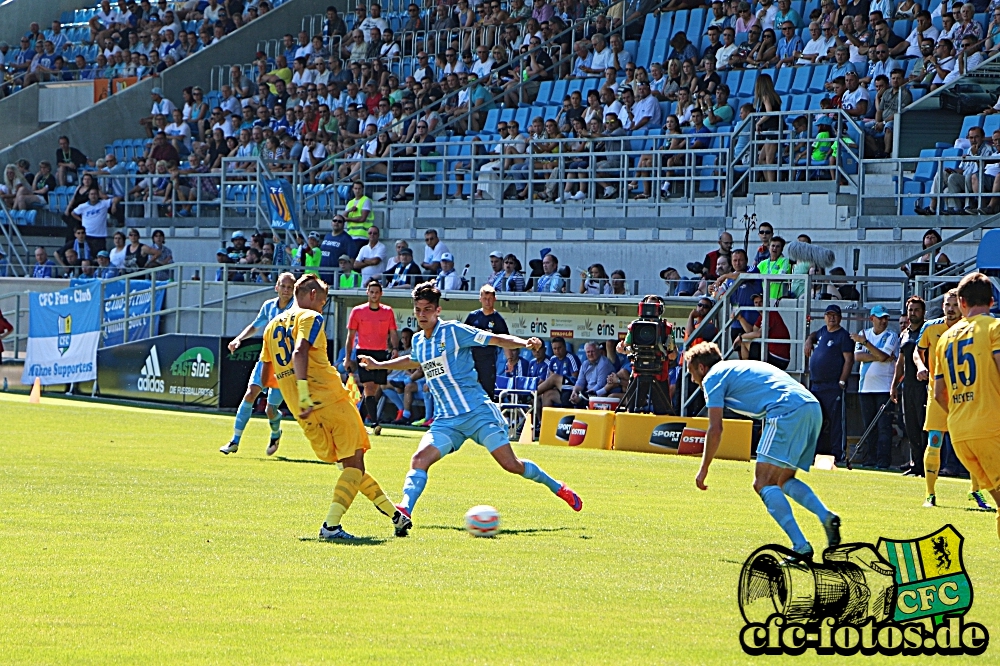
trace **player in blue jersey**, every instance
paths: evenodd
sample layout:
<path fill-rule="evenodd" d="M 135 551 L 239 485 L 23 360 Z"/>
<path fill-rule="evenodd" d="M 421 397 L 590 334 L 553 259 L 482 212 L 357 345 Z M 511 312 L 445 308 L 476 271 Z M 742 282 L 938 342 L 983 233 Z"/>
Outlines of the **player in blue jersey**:
<path fill-rule="evenodd" d="M 275 287 L 278 297 L 264 302 L 256 318 L 235 338 L 227 345 L 230 353 L 235 352 L 246 338 L 253 336 L 258 331 L 262 331 L 273 318 L 294 306 L 294 294 L 295 276 L 289 272 L 283 272 L 278 277 Z M 262 376 L 263 364 L 258 360 L 255 366 L 242 401 L 237 411 L 233 439 L 219 450 L 225 454 L 235 453 L 238 449 L 243 432 L 252 415 L 253 404 L 268 379 Z M 275 384 L 268 390 L 266 412 L 271 430 L 270 442 L 266 450 L 266 455 L 271 456 L 277 451 L 281 436 L 281 415 L 278 409 L 284 398 Z"/>
<path fill-rule="evenodd" d="M 402 503 L 397 507 L 409 518 L 426 484 L 428 468 L 446 455 L 458 450 L 468 438 L 486 448 L 503 469 L 544 485 L 578 512 L 582 509 L 582 499 L 566 485 L 552 478 L 531 461 L 519 459 L 510 445 L 507 426 L 497 407 L 483 389 L 478 380 L 471 349 L 490 345 L 508 349 L 536 349 L 543 344 L 538 338 L 523 339 L 512 335 L 493 334 L 457 322 L 439 320 L 441 292 L 430 281 L 417 286 L 412 292 L 415 316 L 420 332 L 414 336 L 410 355 L 382 362 L 360 355 L 358 361 L 362 367 L 392 370 L 422 368 L 435 404 L 435 419 L 429 431 L 423 436 L 404 483 Z M 397 536 L 406 536 L 406 529 L 397 529 Z"/>
<path fill-rule="evenodd" d="M 701 467 L 696 477 L 696 486 L 706 491 L 705 478 L 721 442 L 724 408 L 754 419 L 765 419 L 757 454 L 754 487 L 772 517 L 791 539 L 793 550 L 804 559 L 812 559 L 813 549 L 796 523 L 786 495 L 817 516 L 825 529 L 829 547 L 840 544 L 840 517 L 827 509 L 811 489 L 795 476 L 797 469 L 808 471 L 813 460 L 822 422 L 822 412 L 819 402 L 811 393 L 785 373 L 768 364 L 757 361 L 723 361 L 719 347 L 713 343 L 701 342 L 684 353 L 684 360 L 694 382 L 703 388 L 708 410 L 709 423 Z"/>

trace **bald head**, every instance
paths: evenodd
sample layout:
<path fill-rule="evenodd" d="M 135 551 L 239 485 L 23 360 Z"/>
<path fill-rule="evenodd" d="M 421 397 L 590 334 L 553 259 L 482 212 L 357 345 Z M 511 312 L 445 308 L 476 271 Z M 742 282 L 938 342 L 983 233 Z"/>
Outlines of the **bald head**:
<path fill-rule="evenodd" d="M 723 232 L 719 237 L 718 241 L 720 249 L 721 254 L 729 254 L 731 250 L 733 243 L 733 239 L 732 235 L 728 232 Z"/>

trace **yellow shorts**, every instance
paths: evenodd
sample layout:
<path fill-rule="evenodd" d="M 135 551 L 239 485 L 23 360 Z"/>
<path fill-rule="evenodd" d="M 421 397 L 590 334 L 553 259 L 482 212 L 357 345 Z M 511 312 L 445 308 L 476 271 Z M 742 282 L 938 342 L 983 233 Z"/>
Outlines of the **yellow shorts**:
<path fill-rule="evenodd" d="M 325 462 L 334 463 L 352 456 L 359 450 L 367 451 L 371 448 L 369 439 L 359 412 L 349 400 L 340 400 L 314 410 L 306 419 L 298 420 L 317 457 Z"/>
<path fill-rule="evenodd" d="M 1000 488 L 1000 439 L 994 438 L 979 438 L 952 442 L 955 451 L 961 461 L 972 475 L 980 481 L 983 490 L 994 490 Z"/>

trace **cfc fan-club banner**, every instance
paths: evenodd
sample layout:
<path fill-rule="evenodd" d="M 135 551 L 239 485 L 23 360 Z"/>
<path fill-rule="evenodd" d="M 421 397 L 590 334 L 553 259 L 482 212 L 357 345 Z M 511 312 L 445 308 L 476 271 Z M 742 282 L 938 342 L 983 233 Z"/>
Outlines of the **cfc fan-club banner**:
<path fill-rule="evenodd" d="M 270 215 L 270 222 L 272 229 L 296 230 L 297 224 L 294 203 L 294 195 L 291 183 L 281 179 L 264 181 Z"/>
<path fill-rule="evenodd" d="M 100 299 L 100 283 L 95 281 L 56 292 L 30 294 L 29 317 L 29 337 L 27 345 L 27 355 L 21 380 L 23 384 L 31 384 L 39 377 L 43 385 L 61 384 L 94 380 L 96 376 L 96 358 L 100 335 L 101 316 Z"/>
<path fill-rule="evenodd" d="M 153 330 L 150 332 L 150 319 L 140 315 L 150 315 L 152 296 L 149 280 L 129 280 L 128 311 L 129 319 L 128 342 L 147 338 L 158 333 L 160 316 L 153 316 Z M 125 343 L 124 331 L 125 321 L 125 280 L 119 280 L 104 284 L 104 319 L 106 323 L 104 345 L 110 346 Z M 170 282 L 157 280 L 155 294 L 155 311 L 162 311 L 164 304 L 165 288 Z"/>

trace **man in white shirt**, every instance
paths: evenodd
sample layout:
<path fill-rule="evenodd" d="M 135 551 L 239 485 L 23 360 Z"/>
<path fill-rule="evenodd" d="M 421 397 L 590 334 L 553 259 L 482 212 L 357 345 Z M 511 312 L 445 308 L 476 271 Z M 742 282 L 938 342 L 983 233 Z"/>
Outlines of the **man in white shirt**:
<path fill-rule="evenodd" d="M 307 170 L 323 161 L 327 157 L 327 152 L 323 143 L 318 141 L 315 133 L 311 132 L 306 134 L 304 141 L 305 145 L 300 158 L 301 169 Z"/>
<path fill-rule="evenodd" d="M 977 69 L 983 63 L 983 54 L 979 48 L 979 43 L 974 35 L 969 34 L 962 38 L 961 49 L 956 59 L 956 67 L 944 78 L 944 84 L 946 85 L 959 78 Z"/>
<path fill-rule="evenodd" d="M 315 71 L 307 68 L 307 61 L 305 57 L 297 57 L 293 62 L 293 70 L 292 83 L 299 87 L 315 82 Z"/>
<path fill-rule="evenodd" d="M 423 270 L 426 275 L 435 276 L 440 272 L 443 255 L 449 254 L 449 249 L 439 238 L 437 231 L 433 229 L 428 229 L 425 233 L 425 237 L 424 260 L 421 265 Z"/>
<path fill-rule="evenodd" d="M 832 24 L 828 23 L 824 24 L 822 28 L 818 22 L 814 21 L 809 24 L 810 39 L 804 48 L 797 63 L 801 65 L 816 64 L 826 58 L 829 51 L 836 43 L 836 33 L 832 33 Z"/>
<path fill-rule="evenodd" d="M 371 278 L 378 279 L 385 271 L 387 252 L 386 246 L 380 240 L 380 232 L 378 227 L 372 225 L 368 230 L 368 243 L 361 247 L 354 263 L 354 269 L 360 271 L 362 278 L 362 285 L 366 285 Z"/>
<path fill-rule="evenodd" d="M 603 76 L 608 67 L 614 67 L 613 63 L 614 55 L 611 49 L 607 45 L 604 36 L 597 32 L 591 39 L 593 47 L 593 52 L 590 66 L 581 68 L 589 74 L 599 76 Z"/>
<path fill-rule="evenodd" d="M 622 105 L 615 97 L 614 91 L 609 87 L 606 86 L 600 90 L 600 100 L 603 106 L 602 123 L 605 116 L 612 114 L 620 117 L 622 110 Z"/>
<path fill-rule="evenodd" d="M 369 6 L 370 16 L 365 17 L 357 24 L 356 28 L 362 30 L 366 42 L 371 41 L 371 28 L 378 28 L 380 32 L 390 28 L 386 20 L 380 17 L 381 11 L 381 6 L 377 4 L 373 4 Z M 358 19 L 362 17 L 364 11 L 358 13 Z M 359 6 L 358 9 L 363 10 L 363 7 Z"/>
<path fill-rule="evenodd" d="M 169 138 L 175 149 L 182 155 L 190 153 L 191 149 L 191 129 L 187 122 L 184 121 L 182 112 L 178 109 L 174 109 L 172 113 L 172 122 L 164 128 L 164 132 Z"/>
<path fill-rule="evenodd" d="M 441 268 L 436 277 L 436 286 L 443 291 L 459 290 L 461 286 L 461 276 L 455 271 L 454 256 L 449 252 L 443 252 L 440 257 L 440 262 Z"/>
<path fill-rule="evenodd" d="M 107 238 L 107 222 L 109 211 L 114 211 L 119 201 L 119 197 L 101 199 L 100 192 L 96 186 L 88 191 L 88 201 L 80 204 L 72 212 L 72 216 L 83 225 L 88 239 L 99 239 L 103 240 Z"/>
<path fill-rule="evenodd" d="M 841 106 L 851 117 L 860 122 L 864 118 L 869 106 L 870 100 L 869 91 L 860 84 L 858 76 L 856 72 L 848 71 L 845 77 L 845 82 L 848 89 L 842 94 Z"/>
<path fill-rule="evenodd" d="M 725 27 L 722 32 L 723 42 L 716 52 L 716 70 L 726 70 L 730 68 L 729 59 L 738 47 L 735 43 L 735 29 L 731 27 Z"/>
<path fill-rule="evenodd" d="M 479 79 L 483 79 L 489 75 L 496 63 L 491 56 L 488 47 L 481 45 L 476 48 L 477 59 L 472 67 L 472 73 L 476 74 Z"/>
<path fill-rule="evenodd" d="M 861 363 L 859 396 L 862 410 L 863 425 L 867 428 L 874 420 L 879 409 L 888 402 L 899 348 L 899 335 L 888 328 L 889 313 L 883 306 L 878 305 L 871 309 L 871 328 L 850 336 L 855 343 L 855 360 Z M 887 409 L 882 412 L 875 430 L 869 437 L 868 454 L 862 463 L 884 469 L 888 468 L 891 462 L 892 426 L 892 413 Z"/>
<path fill-rule="evenodd" d="M 920 42 L 924 39 L 931 39 L 936 42 L 939 35 L 939 31 L 936 27 L 932 25 L 930 13 L 923 11 L 916 17 L 916 22 L 907 38 L 909 45 L 905 53 L 905 57 L 923 57 L 920 48 Z"/>
<path fill-rule="evenodd" d="M 223 111 L 226 116 L 233 115 L 241 115 L 242 111 L 242 106 L 239 100 L 234 96 L 233 91 L 230 85 L 223 85 L 221 88 L 221 98 L 219 106 Z"/>
<path fill-rule="evenodd" d="M 779 9 L 776 3 L 772 0 L 761 0 L 759 9 L 756 14 L 759 23 L 764 30 L 769 29 L 774 29 L 775 16 L 777 15 Z"/>
<path fill-rule="evenodd" d="M 303 58 L 307 59 L 315 53 L 308 33 L 304 31 L 300 31 L 298 34 L 298 44 L 295 51 L 294 59 Z"/>
<path fill-rule="evenodd" d="M 162 97 L 162 89 L 158 87 L 154 87 L 151 91 L 152 103 L 151 113 L 148 117 L 140 119 L 139 124 L 145 128 L 149 137 L 153 137 L 153 119 L 158 115 L 162 115 L 165 117 L 172 117 L 172 113 L 176 107 L 170 100 Z"/>
<path fill-rule="evenodd" d="M 632 130 L 647 128 L 656 128 L 661 126 L 661 112 L 658 101 L 651 94 L 650 86 L 648 82 L 640 82 L 637 88 L 637 100 L 632 107 Z"/>

